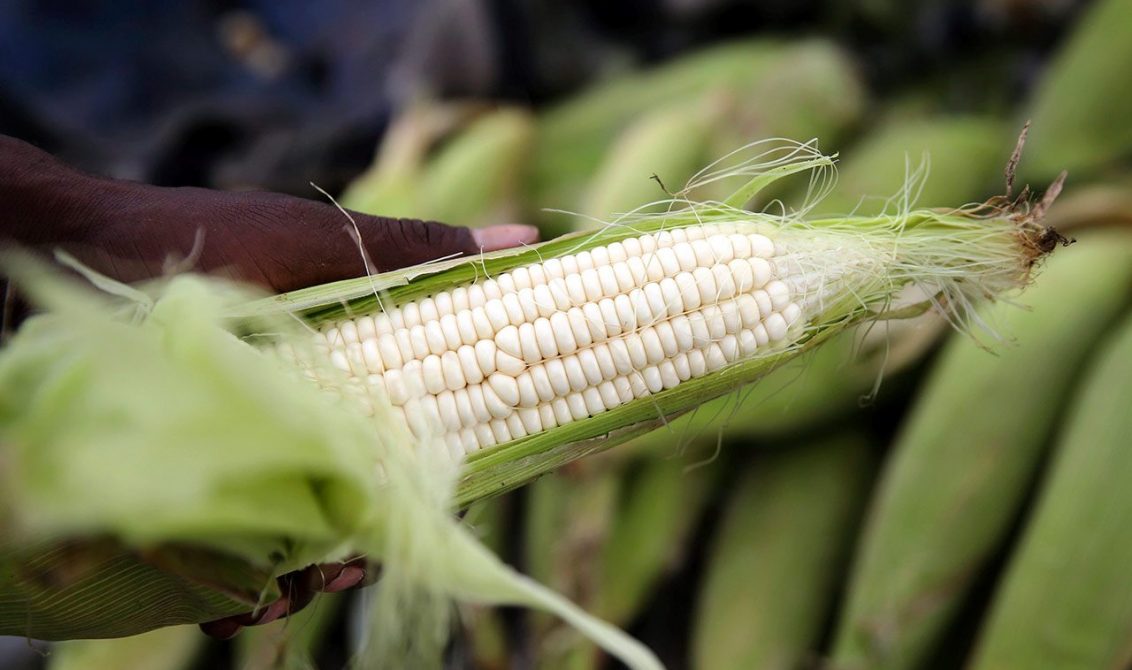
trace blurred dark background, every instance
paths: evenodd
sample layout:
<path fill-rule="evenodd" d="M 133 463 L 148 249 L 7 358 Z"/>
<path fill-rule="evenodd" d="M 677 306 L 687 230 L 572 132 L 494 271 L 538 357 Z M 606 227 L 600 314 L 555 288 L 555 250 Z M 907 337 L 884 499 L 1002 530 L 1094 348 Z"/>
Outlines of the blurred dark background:
<path fill-rule="evenodd" d="M 336 191 L 366 166 L 392 112 L 421 97 L 496 99 L 542 107 L 618 70 L 662 61 L 699 46 L 754 34 L 823 35 L 850 48 L 872 89 L 882 92 L 913 82 L 938 81 L 937 95 L 958 112 L 1002 103 L 1022 97 L 1040 72 L 1043 59 L 1085 3 L 1068 0 L 970 0 L 963 2 L 736 0 L 628 0 L 624 2 L 532 0 L 387 0 L 380 2 L 331 1 L 123 3 L 10 0 L 0 5 L 0 132 L 26 139 L 89 171 L 158 184 L 270 189 L 311 196 L 310 180 Z M 994 77 L 994 95 L 982 84 Z"/>

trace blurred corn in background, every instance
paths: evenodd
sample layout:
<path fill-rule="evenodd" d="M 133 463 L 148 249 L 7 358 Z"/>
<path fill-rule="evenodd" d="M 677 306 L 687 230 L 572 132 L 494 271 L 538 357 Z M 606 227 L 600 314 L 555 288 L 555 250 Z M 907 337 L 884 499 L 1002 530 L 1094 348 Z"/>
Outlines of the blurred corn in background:
<path fill-rule="evenodd" d="M 105 5 L 82 16 L 17 1 L 0 12 L 0 131 L 37 142 L 89 170 L 163 184 L 272 189 L 313 197 L 312 180 L 358 211 L 478 226 L 518 221 L 539 224 L 545 237 L 599 226 L 640 207 L 670 208 L 702 167 L 749 142 L 783 136 L 842 153 L 837 184 L 819 201 L 807 182 L 788 182 L 755 205 L 766 208 L 811 206 L 816 215 L 967 205 L 1005 193 L 1004 170 L 1024 121 L 1032 121 L 1015 191 L 1026 181 L 1039 190 L 1066 168 L 1069 185 L 1048 220 L 1079 242 L 1056 253 L 1021 303 L 985 306 L 986 331 L 956 333 L 934 313 L 849 333 L 748 388 L 712 403 L 616 450 L 576 463 L 516 492 L 472 506 L 464 520 L 504 559 L 642 639 L 673 668 L 1123 668 L 1132 663 L 1132 622 L 1128 434 L 1132 220 L 1132 0 L 853 1 L 636 0 L 627 2 L 396 1 L 371 3 L 193 3 L 148 13 Z M 222 644 L 183 627 L 116 641 L 73 641 L 42 651 L 20 639 L 0 639 L 0 668 L 342 668 L 358 645 L 359 595 L 321 597 L 299 615 Z M 447 656 L 452 668 L 612 668 L 616 664 L 555 619 L 529 612 L 467 607 Z M 126 41 L 142 25 L 155 38 Z M 717 197 L 708 183 L 696 195 Z"/>

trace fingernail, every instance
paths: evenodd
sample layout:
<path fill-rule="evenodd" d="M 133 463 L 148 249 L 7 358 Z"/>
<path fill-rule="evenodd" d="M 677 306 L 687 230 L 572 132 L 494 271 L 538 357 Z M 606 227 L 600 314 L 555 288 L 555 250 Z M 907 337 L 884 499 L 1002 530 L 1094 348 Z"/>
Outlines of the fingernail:
<path fill-rule="evenodd" d="M 366 571 L 360 567 L 352 566 L 344 566 L 340 573 L 326 584 L 323 590 L 329 593 L 333 593 L 349 589 L 355 587 L 365 579 L 366 575 Z"/>
<path fill-rule="evenodd" d="M 524 244 L 531 244 L 537 242 L 539 238 L 539 232 L 536 227 L 522 224 L 500 224 L 471 230 L 472 237 L 476 245 L 485 252 L 514 247 Z"/>

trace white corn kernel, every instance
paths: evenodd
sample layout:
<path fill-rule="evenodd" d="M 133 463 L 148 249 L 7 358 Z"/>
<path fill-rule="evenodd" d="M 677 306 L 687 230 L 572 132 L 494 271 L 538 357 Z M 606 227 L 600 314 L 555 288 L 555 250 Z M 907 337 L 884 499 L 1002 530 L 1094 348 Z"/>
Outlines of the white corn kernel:
<path fill-rule="evenodd" d="M 736 233 L 733 224 L 704 224 L 630 237 L 608 245 L 511 269 L 490 279 L 436 293 L 369 316 L 352 317 L 324 326 L 317 335 L 317 345 L 325 348 L 331 364 L 352 377 L 345 382 L 349 389 L 360 379 L 358 391 L 385 394 L 420 437 L 433 430 L 455 457 L 575 421 L 662 391 L 752 355 L 773 342 L 787 341 L 791 326 L 802 321 L 803 305 L 782 277 L 799 271 L 776 255 L 776 244 L 764 235 Z"/>
<path fill-rule="evenodd" d="M 498 372 L 488 377 L 488 385 L 502 401 L 511 407 L 518 406 L 520 398 L 518 386 L 515 378 Z"/>

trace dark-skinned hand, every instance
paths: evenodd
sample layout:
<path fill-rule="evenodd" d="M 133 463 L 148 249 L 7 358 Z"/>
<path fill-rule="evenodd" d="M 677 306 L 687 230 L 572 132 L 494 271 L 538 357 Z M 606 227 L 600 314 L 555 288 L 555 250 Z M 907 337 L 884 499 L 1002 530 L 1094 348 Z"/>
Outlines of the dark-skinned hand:
<path fill-rule="evenodd" d="M 0 135 L 0 244 L 48 253 L 62 249 L 99 273 L 127 283 L 161 276 L 174 266 L 184 270 L 186 258 L 194 271 L 217 274 L 282 292 L 366 274 L 366 264 L 355 240 L 354 224 L 332 204 L 279 194 L 260 192 L 223 192 L 197 188 L 167 188 L 97 177 L 79 172 L 23 141 Z M 537 241 L 537 229 L 523 225 L 503 225 L 474 230 L 428 221 L 383 218 L 350 212 L 373 271 L 387 271 L 443 257 L 501 249 Z M 302 609 L 317 592 L 336 592 L 373 583 L 379 570 L 361 558 L 344 563 L 317 565 L 278 578 L 282 597 L 249 613 L 200 624 L 204 633 L 228 639 L 245 626 L 264 624 Z"/>

